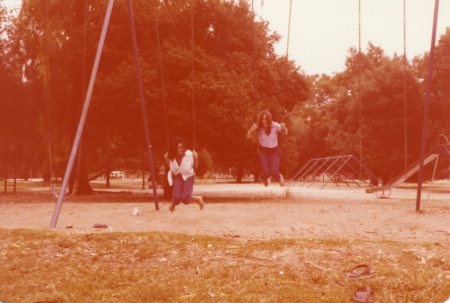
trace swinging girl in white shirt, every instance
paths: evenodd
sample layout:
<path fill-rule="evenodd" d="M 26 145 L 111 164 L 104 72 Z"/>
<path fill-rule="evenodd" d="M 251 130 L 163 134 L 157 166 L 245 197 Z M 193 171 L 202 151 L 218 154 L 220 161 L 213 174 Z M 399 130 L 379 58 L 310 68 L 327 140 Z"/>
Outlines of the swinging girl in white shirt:
<path fill-rule="evenodd" d="M 174 138 L 171 143 L 169 150 L 164 156 L 165 162 L 169 169 L 168 179 L 172 186 L 172 203 L 169 208 L 170 213 L 174 211 L 176 206 L 181 202 L 188 205 L 192 200 L 198 204 L 201 210 L 204 206 L 204 202 L 201 196 L 193 196 L 193 186 L 195 177 L 195 173 L 194 169 L 197 169 L 198 165 L 198 155 L 196 151 L 187 150 L 183 141 L 181 138 Z"/>

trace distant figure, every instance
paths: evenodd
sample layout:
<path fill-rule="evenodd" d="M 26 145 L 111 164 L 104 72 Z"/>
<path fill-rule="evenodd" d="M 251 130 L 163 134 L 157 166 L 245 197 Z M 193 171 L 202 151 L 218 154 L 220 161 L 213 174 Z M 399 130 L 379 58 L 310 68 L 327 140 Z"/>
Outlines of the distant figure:
<path fill-rule="evenodd" d="M 204 202 L 201 196 L 192 196 L 195 173 L 194 169 L 197 169 L 198 165 L 198 156 L 197 152 L 186 149 L 183 140 L 180 138 L 174 138 L 171 143 L 169 150 L 164 156 L 165 162 L 169 169 L 168 180 L 169 178 L 169 183 L 172 187 L 172 203 L 169 208 L 170 213 L 174 211 L 176 206 L 181 202 L 188 205 L 193 200 L 199 205 L 200 209 L 204 209 Z"/>
<path fill-rule="evenodd" d="M 262 176 L 263 185 L 268 186 L 269 178 L 272 177 L 283 187 L 285 182 L 279 171 L 280 157 L 280 149 L 278 143 L 278 138 L 279 134 L 287 135 L 288 131 L 284 123 L 280 123 L 272 121 L 272 117 L 270 112 L 266 110 L 260 112 L 257 119 L 257 123 L 253 124 L 247 133 L 247 138 L 251 138 L 257 133 L 259 146 L 258 149 L 258 154 Z"/>

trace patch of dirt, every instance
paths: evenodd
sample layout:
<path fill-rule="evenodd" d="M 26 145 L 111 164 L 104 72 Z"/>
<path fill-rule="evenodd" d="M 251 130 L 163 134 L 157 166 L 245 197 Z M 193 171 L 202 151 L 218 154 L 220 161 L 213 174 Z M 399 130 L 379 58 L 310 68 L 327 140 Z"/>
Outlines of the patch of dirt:
<path fill-rule="evenodd" d="M 286 194 L 285 190 L 273 185 L 265 188 L 260 185 L 250 184 L 242 185 L 228 184 L 226 185 L 202 185 L 196 187 L 196 193 L 205 196 L 206 207 L 201 212 L 197 205 L 179 205 L 173 214 L 168 211 L 169 202 L 161 202 L 161 211 L 156 211 L 149 192 L 100 193 L 90 196 L 70 197 L 64 202 L 57 226 L 58 230 L 75 233 L 119 231 L 158 231 L 208 235 L 241 239 L 308 238 L 337 239 L 356 240 L 354 239 L 416 242 L 449 243 L 450 229 L 448 222 L 450 215 L 450 199 L 448 194 L 435 196 L 429 200 L 424 199 L 422 207 L 423 211 L 418 215 L 415 211 L 414 190 L 393 190 L 392 198 L 380 200 L 364 193 L 364 188 L 345 189 L 333 188 L 321 190 L 312 188 L 298 188 Z M 24 192 L 14 195 L 0 195 L 0 227 L 42 229 L 48 228 L 55 205 L 54 198 L 50 192 Z M 106 224 L 109 228 L 100 230 L 92 227 L 97 223 Z M 139 216 L 132 215 L 134 207 L 139 209 Z M 73 229 L 64 228 L 71 222 Z M 226 197 L 221 203 L 221 196 Z"/>

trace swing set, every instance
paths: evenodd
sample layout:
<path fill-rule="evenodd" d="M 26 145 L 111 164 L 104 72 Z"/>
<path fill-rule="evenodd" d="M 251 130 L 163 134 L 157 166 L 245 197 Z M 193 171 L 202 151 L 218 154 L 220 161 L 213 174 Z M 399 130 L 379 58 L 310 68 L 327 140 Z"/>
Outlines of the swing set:
<path fill-rule="evenodd" d="M 59 194 L 55 191 L 53 173 L 53 156 L 51 134 L 51 129 L 49 125 L 47 126 L 48 134 L 49 169 L 50 173 L 51 189 L 57 199 L 56 205 L 51 220 L 50 227 L 55 228 L 57 223 L 69 182 L 73 170 L 76 157 L 80 150 L 80 144 L 90 104 L 98 69 L 113 8 L 114 0 L 109 0 L 107 6 L 92 70 L 82 110 L 80 119 L 64 176 Z M 159 205 L 151 140 L 141 71 L 134 19 L 132 0 L 127 0 L 127 5 L 133 53 L 133 58 L 136 75 L 137 85 L 141 108 L 142 118 L 144 129 L 146 148 L 146 154 L 147 160 L 150 165 L 150 172 L 154 201 L 156 210 L 159 210 Z M 155 15 L 155 29 L 157 40 L 157 44 L 162 90 L 162 96 L 166 134 L 167 148 L 169 144 L 169 131 L 167 106 L 166 97 L 167 97 L 161 48 L 158 19 L 158 15 Z M 194 149 L 196 144 L 196 108 L 195 87 L 193 84 L 191 94 L 192 104 L 193 136 L 192 140 Z M 191 0 L 191 47 L 193 52 L 195 50 L 194 31 L 194 6 L 195 0 Z M 195 65 L 193 60 L 191 60 L 191 70 L 192 78 L 195 74 Z M 50 117 L 48 99 L 48 94 L 46 97 L 47 103 L 48 115 Z M 47 3 L 47 19 L 48 17 L 48 1 Z"/>
<path fill-rule="evenodd" d="M 107 6 L 95 57 L 81 115 L 60 191 L 52 217 L 50 227 L 55 228 L 58 220 L 62 205 L 79 147 L 90 104 L 94 86 L 113 7 L 114 0 L 109 0 Z M 150 164 L 150 172 L 155 203 L 155 209 L 159 211 L 159 206 L 150 134 L 141 72 L 132 4 L 132 0 L 127 0 L 127 4 L 133 52 L 134 65 L 142 115 L 142 120 L 144 128 L 147 160 Z M 162 96 L 167 145 L 169 141 L 168 115 L 166 98 L 167 98 L 158 22 L 157 16 L 155 16 L 155 25 L 162 91 Z M 431 84 L 438 11 L 439 0 L 435 0 L 435 4 L 432 39 L 425 101 L 424 122 L 428 117 L 428 110 L 431 91 Z M 423 169 L 425 153 L 426 122 L 423 126 L 421 149 L 419 164 L 419 184 L 417 194 L 416 210 L 420 210 L 420 202 L 423 174 Z M 405 168 L 408 163 L 408 140 L 407 121 L 406 76 L 405 76 L 404 85 L 404 155 Z M 193 124 L 193 146 L 196 146 L 196 114 L 195 87 L 193 84 L 191 93 Z M 406 53 L 406 0 L 403 0 L 403 24 L 404 70 L 406 75 L 407 64 Z M 358 0 L 358 50 L 361 54 L 361 0 Z M 196 0 L 191 0 L 191 46 L 193 51 L 195 50 L 194 37 L 194 21 L 193 4 Z M 289 16 L 288 33 L 286 49 L 286 58 L 288 59 L 289 51 L 292 5 L 292 0 L 289 1 Z M 362 134 L 359 133 L 359 162 L 362 166 L 363 162 L 362 157 L 363 153 Z M 338 157 L 332 161 L 343 161 L 347 163 L 351 160 L 355 160 L 354 156 Z M 191 75 L 195 76 L 195 65 L 192 59 L 191 64 Z M 49 155 L 52 156 L 51 141 L 50 137 L 49 142 Z M 50 157 L 49 162 L 52 167 L 52 161 Z M 359 111 L 361 114 L 361 101 Z"/>
<path fill-rule="evenodd" d="M 349 183 L 360 184 L 356 180 L 366 183 L 371 187 L 366 190 L 367 193 L 375 193 L 378 198 L 386 198 L 390 196 L 391 192 L 391 188 L 398 185 L 406 180 L 415 173 L 419 172 L 416 206 L 416 211 L 420 210 L 421 193 L 423 178 L 423 167 L 435 160 L 435 166 L 433 172 L 433 181 L 440 155 L 448 158 L 449 148 L 447 136 L 441 135 L 440 138 L 444 137 L 447 141 L 443 144 L 438 145 L 425 154 L 425 140 L 427 129 L 428 112 L 431 88 L 432 70 L 433 64 L 439 0 L 435 0 L 432 39 L 430 53 L 430 58 L 427 81 L 427 87 L 426 96 L 424 102 L 424 115 L 420 156 L 419 160 L 409 165 L 408 160 L 408 111 L 407 88 L 406 78 L 408 69 L 406 42 L 407 35 L 406 10 L 407 0 L 403 0 L 403 133 L 404 171 L 387 183 L 378 187 L 372 187 L 373 183 L 381 184 L 380 178 L 378 178 L 363 165 L 363 140 L 361 112 L 362 112 L 362 104 L 361 99 L 358 105 L 359 123 L 358 143 L 359 155 L 359 159 L 351 155 L 342 155 L 310 159 L 305 165 L 301 167 L 293 177 L 288 181 L 288 186 L 298 185 L 310 187 L 317 182 L 323 181 L 323 188 L 333 181 L 338 187 L 340 182 L 349 186 Z M 361 1 L 362 0 L 358 0 L 358 53 L 361 54 Z M 289 0 L 289 12 L 287 38 L 286 53 L 288 59 L 289 49 L 292 8 L 292 0 Z M 357 82 L 361 85 L 361 79 Z M 354 168 L 354 165 L 360 169 Z"/>
<path fill-rule="evenodd" d="M 108 3 L 95 58 L 85 99 L 84 104 L 67 166 L 65 172 L 60 193 L 59 193 L 55 209 L 52 216 L 50 227 L 55 228 L 58 220 L 64 198 L 68 185 L 70 176 L 72 172 L 76 156 L 80 143 L 84 128 L 85 123 L 91 100 L 93 90 L 102 53 L 108 27 L 113 7 L 114 0 L 109 0 Z M 142 120 L 144 128 L 146 148 L 148 160 L 150 164 L 150 169 L 153 193 L 155 202 L 155 209 L 159 211 L 159 207 L 154 168 L 151 140 L 148 124 L 148 120 L 141 73 L 135 28 L 132 4 L 131 0 L 127 0 L 127 4 L 132 42 L 133 54 L 138 91 L 141 106 Z"/>

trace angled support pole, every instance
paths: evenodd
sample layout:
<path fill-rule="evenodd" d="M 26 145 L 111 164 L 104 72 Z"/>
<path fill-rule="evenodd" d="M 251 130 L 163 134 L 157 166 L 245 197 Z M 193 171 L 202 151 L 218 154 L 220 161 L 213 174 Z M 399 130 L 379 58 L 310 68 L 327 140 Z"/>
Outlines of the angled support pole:
<path fill-rule="evenodd" d="M 301 181 L 303 181 L 304 182 L 299 185 L 302 186 L 309 182 L 307 179 L 308 179 L 308 176 L 314 176 L 315 173 L 322 168 L 325 163 L 330 159 L 326 158 L 319 158 L 316 163 L 315 162 L 313 166 L 311 166 L 309 170 L 305 172 L 301 179 Z M 310 173 L 309 173 L 311 169 L 312 169 L 315 168 L 315 170 Z M 317 169 L 316 164 L 320 164 Z M 306 178 L 306 180 L 303 179 Z"/>
<path fill-rule="evenodd" d="M 318 158 L 318 160 L 317 158 L 313 164 L 312 162 L 312 165 L 300 176 L 299 181 L 303 181 L 304 178 L 308 176 L 308 174 L 313 168 L 324 160 L 323 158 Z"/>
<path fill-rule="evenodd" d="M 71 152 L 65 173 L 62 185 L 55 209 L 53 213 L 50 225 L 51 228 L 56 228 L 57 223 L 62 206 L 69 180 L 81 139 L 90 104 L 93 90 L 102 53 L 107 31 L 112 11 L 114 0 L 109 0 L 103 24 L 92 71 L 80 119 Z"/>
<path fill-rule="evenodd" d="M 357 165 L 358 163 L 358 162 L 352 155 L 351 158 L 349 162 L 347 163 L 347 167 L 349 167 L 354 174 L 354 176 L 359 176 L 360 180 L 361 181 L 365 182 L 365 180 L 361 179 L 361 174 L 351 165 L 351 161 L 352 159 L 356 161 Z M 359 187 L 361 187 L 358 182 L 356 182 L 353 178 L 352 181 L 354 183 Z"/>
<path fill-rule="evenodd" d="M 295 180 L 304 170 L 305 169 L 309 166 L 310 163 L 315 161 L 314 159 L 310 159 L 306 164 L 302 166 L 300 170 L 298 170 L 296 174 L 287 182 L 290 182 L 295 181 Z"/>
<path fill-rule="evenodd" d="M 335 171 L 330 177 L 330 180 L 333 180 L 334 176 L 340 171 L 351 158 L 351 156 L 346 156 L 344 157 L 340 158 L 344 160 L 343 162 Z M 322 188 L 323 189 L 329 182 L 329 181 L 323 185 Z"/>
<path fill-rule="evenodd" d="M 289 183 L 289 187 L 293 187 L 292 186 L 297 184 L 300 183 L 304 175 L 313 167 L 319 162 L 320 162 L 320 159 L 310 159 L 290 180 Z"/>
<path fill-rule="evenodd" d="M 329 158 L 325 158 L 325 160 L 320 167 L 317 168 L 312 174 L 313 178 L 311 182 L 308 186 L 309 187 L 313 185 L 315 180 L 314 177 L 315 175 L 319 173 L 319 179 L 323 174 L 323 173 L 327 171 L 327 169 L 323 172 L 321 172 L 321 170 L 327 162 L 332 161 L 331 165 L 332 167 L 337 160 L 338 162 L 339 157 L 336 158 L 332 157 L 327 157 Z M 305 185 L 309 182 L 305 181 L 303 185 Z"/>
<path fill-rule="evenodd" d="M 299 178 L 299 182 L 301 182 L 300 186 L 302 186 L 309 182 L 308 179 L 309 177 L 314 175 L 315 170 L 316 170 L 317 170 L 317 166 L 320 169 L 327 160 L 326 158 L 318 158 L 314 164 Z M 314 170 L 312 169 L 316 169 Z"/>
<path fill-rule="evenodd" d="M 302 166 L 292 178 L 291 177 L 287 183 L 288 188 L 290 188 L 297 183 L 298 183 L 298 180 L 296 180 L 305 169 L 309 167 L 310 163 L 313 163 L 318 160 L 312 159 L 310 159 L 306 164 Z"/>
<path fill-rule="evenodd" d="M 131 0 L 127 1 L 131 35 L 133 51 L 134 58 L 134 62 L 136 73 L 136 77 L 141 106 L 142 118 L 144 129 L 145 134 L 146 146 L 147 155 L 150 166 L 150 171 L 152 183 L 153 193 L 155 201 L 155 209 L 159 211 L 159 206 L 156 181 L 152 149 L 150 133 L 146 106 L 143 87 L 142 76 L 141 70 L 139 62 L 139 56 L 137 44 L 136 34 L 134 21 L 134 17 Z"/>

